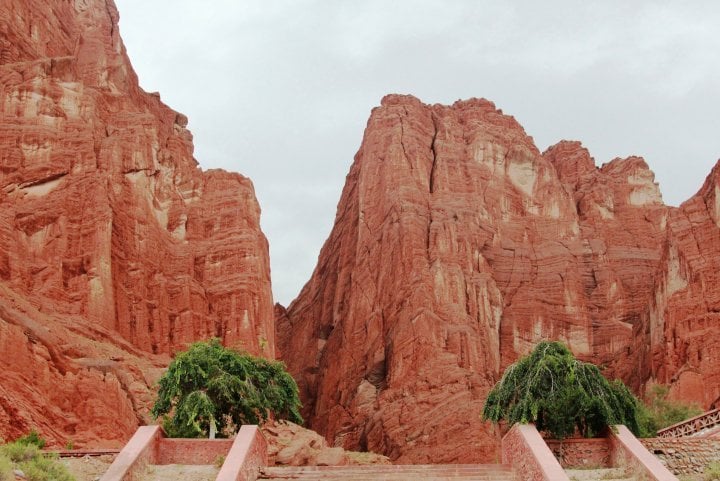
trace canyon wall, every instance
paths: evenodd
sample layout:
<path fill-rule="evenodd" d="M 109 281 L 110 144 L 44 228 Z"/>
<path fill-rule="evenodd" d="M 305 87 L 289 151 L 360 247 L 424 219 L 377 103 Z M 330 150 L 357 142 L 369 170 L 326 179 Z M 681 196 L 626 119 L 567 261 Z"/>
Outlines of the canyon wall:
<path fill-rule="evenodd" d="M 631 348 L 615 361 L 616 372 L 623 378 L 662 383 L 670 386 L 670 396 L 708 408 L 720 406 L 720 286 L 720 161 L 712 170 L 699 192 L 679 207 L 670 209 L 667 222 L 666 235 L 652 296 L 635 329 Z M 642 386 L 636 383 L 634 387 L 638 390 Z"/>
<path fill-rule="evenodd" d="M 250 180 L 238 174 L 198 169 L 186 118 L 140 88 L 119 35 L 117 10 L 111 0 L 2 0 L 0 15 L 0 437 L 12 439 L 35 428 L 57 445 L 110 446 L 123 442 L 148 415 L 156 381 L 174 351 L 195 340 L 218 336 L 228 345 L 273 357 L 276 346 L 299 383 L 307 421 L 337 446 L 383 452 L 399 462 L 467 462 L 495 460 L 499 431 L 479 418 L 485 396 L 506 367 L 542 339 L 562 339 L 581 358 L 600 365 L 608 377 L 619 376 L 640 393 L 652 382 L 670 384 L 672 397 L 709 406 L 719 403 L 720 299 L 717 278 L 720 267 L 720 171 L 716 166 L 699 193 L 678 208 L 664 206 L 652 173 L 641 158 L 616 159 L 599 167 L 578 142 L 562 142 L 541 153 L 519 124 L 486 100 L 460 101 L 451 106 L 427 105 L 410 96 L 388 96 L 373 112 L 341 197 L 334 227 L 309 282 L 288 309 L 276 305 L 273 321 L 267 242 L 259 227 L 259 209 Z"/>
<path fill-rule="evenodd" d="M 249 178 L 218 170 L 202 172 L 193 156 L 192 134 L 187 130 L 187 118 L 164 105 L 157 93 L 144 93 L 129 61 L 118 31 L 118 12 L 112 0 L 50 0 L 42 2 L 3 0 L 0 12 L 0 373 L 0 437 L 12 438 L 34 427 L 57 442 L 116 441 L 127 438 L 147 410 L 158 368 L 166 365 L 170 354 L 196 340 L 219 336 L 226 344 L 273 357 L 275 344 L 267 242 L 259 227 L 260 210 Z"/>
<path fill-rule="evenodd" d="M 398 462 L 486 462 L 495 460 L 498 429 L 479 419 L 485 396 L 507 366 L 543 339 L 559 339 L 570 345 L 577 356 L 600 365 L 608 377 L 619 376 L 639 390 L 652 380 L 676 385 L 673 394 L 707 404 L 720 383 L 712 368 L 717 362 L 719 330 L 710 305 L 700 302 L 706 292 L 720 293 L 711 283 L 714 261 L 703 258 L 704 242 L 717 242 L 714 183 L 679 209 L 665 207 L 652 172 L 642 158 L 615 159 L 599 168 L 579 142 L 561 142 L 541 154 L 519 124 L 486 100 L 457 101 L 453 106 L 427 105 L 412 97 L 391 95 L 374 109 L 339 202 L 334 228 L 322 249 L 312 278 L 287 309 L 276 305 L 278 349 L 299 383 L 309 425 L 339 446 L 383 452 Z M 691 263 L 701 264 L 707 278 L 689 274 Z M 684 386 L 693 385 L 710 394 L 700 399 Z M 690 315 L 705 332 L 687 324 Z M 698 234 L 707 237 L 698 246 L 692 241 Z M 708 245 L 718 256 L 720 245 Z M 706 366 L 688 370 L 687 363 Z"/>

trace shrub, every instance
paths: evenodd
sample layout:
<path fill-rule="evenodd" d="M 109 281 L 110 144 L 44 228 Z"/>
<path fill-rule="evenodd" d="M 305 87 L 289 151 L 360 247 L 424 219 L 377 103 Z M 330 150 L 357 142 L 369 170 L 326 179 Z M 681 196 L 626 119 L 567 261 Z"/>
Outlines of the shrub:
<path fill-rule="evenodd" d="M 44 454 L 40 452 L 37 443 L 28 443 L 23 439 L 0 447 L 0 481 L 13 481 L 15 477 L 12 471 L 16 469 L 23 471 L 28 481 L 75 481 L 64 465 L 58 461 L 57 455 Z"/>
<path fill-rule="evenodd" d="M 720 480 L 720 462 L 715 461 L 710 463 L 704 472 L 704 477 L 705 481 L 713 481 Z"/>
<path fill-rule="evenodd" d="M 702 410 L 696 405 L 679 402 L 671 401 L 667 399 L 669 388 L 663 385 L 654 385 L 648 394 L 646 403 L 641 406 L 641 413 L 642 437 L 652 437 L 656 435 L 657 431 L 664 428 L 701 414 Z"/>
<path fill-rule="evenodd" d="M 160 380 L 158 397 L 151 411 L 156 418 L 163 416 L 163 427 L 170 437 L 203 437 L 214 431 L 222 435 L 227 432 L 229 426 L 236 427 L 245 424 L 261 424 L 272 414 L 277 419 L 285 419 L 302 424 L 297 384 L 287 372 L 283 363 L 245 354 L 223 347 L 216 338 L 207 342 L 199 342 L 192 345 L 187 351 L 179 353 Z"/>
<path fill-rule="evenodd" d="M 40 436 L 38 432 L 32 429 L 28 434 L 17 439 L 16 442 L 21 443 L 27 445 L 35 445 L 40 449 L 44 448 L 46 444 L 46 440 Z"/>
<path fill-rule="evenodd" d="M 58 461 L 57 455 L 52 455 L 46 454 L 37 456 L 32 459 L 25 461 L 19 464 L 19 468 L 23 471 L 29 481 L 75 481 L 73 476 L 69 473 L 66 467 Z"/>
<path fill-rule="evenodd" d="M 5 445 L 0 448 L 1 452 L 7 456 L 13 463 L 20 463 L 34 458 L 39 455 L 39 450 L 37 445 L 33 444 L 26 444 L 20 441 L 16 441 Z"/>
<path fill-rule="evenodd" d="M 543 341 L 529 354 L 507 368 L 501 379 L 489 393 L 483 411 L 483 418 L 496 422 L 504 418 L 509 424 L 535 422 L 538 429 L 560 439 L 573 435 L 576 430 L 585 437 L 594 436 L 610 425 L 623 424 L 636 434 L 640 433 L 638 400 L 620 380 L 609 382 L 595 365 L 577 360 L 566 346 L 559 342 Z"/>

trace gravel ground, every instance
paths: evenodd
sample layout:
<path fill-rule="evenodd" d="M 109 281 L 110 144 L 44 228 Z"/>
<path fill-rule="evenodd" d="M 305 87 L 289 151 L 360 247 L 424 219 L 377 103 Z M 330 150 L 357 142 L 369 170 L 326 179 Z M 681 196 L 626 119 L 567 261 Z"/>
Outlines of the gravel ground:
<path fill-rule="evenodd" d="M 173 464 L 169 465 L 149 465 L 142 477 L 142 481 L 214 481 L 220 469 L 213 465 L 184 465 Z M 116 455 L 105 455 L 101 456 L 87 456 L 79 458 L 62 458 L 61 462 L 67 466 L 71 474 L 75 477 L 76 481 L 98 481 L 115 459 Z"/>
<path fill-rule="evenodd" d="M 144 481 L 214 481 L 220 469 L 213 465 L 185 465 L 171 464 L 169 465 L 151 465 L 147 467 L 146 474 L 142 479 Z"/>
<path fill-rule="evenodd" d="M 76 481 L 95 481 L 102 476 L 115 459 L 116 455 L 103 455 L 101 456 L 88 456 L 77 458 L 62 458 L 61 462 L 67 466 L 71 474 L 75 477 Z"/>

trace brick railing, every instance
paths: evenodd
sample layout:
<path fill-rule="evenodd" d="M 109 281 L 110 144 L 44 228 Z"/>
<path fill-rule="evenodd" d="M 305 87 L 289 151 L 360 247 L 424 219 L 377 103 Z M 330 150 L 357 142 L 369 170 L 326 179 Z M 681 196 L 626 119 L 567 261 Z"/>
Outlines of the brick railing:
<path fill-rule="evenodd" d="M 657 432 L 657 437 L 667 437 L 671 438 L 692 436 L 706 429 L 711 428 L 720 424 L 720 408 L 705 413 L 690 419 L 686 420 L 663 429 Z"/>

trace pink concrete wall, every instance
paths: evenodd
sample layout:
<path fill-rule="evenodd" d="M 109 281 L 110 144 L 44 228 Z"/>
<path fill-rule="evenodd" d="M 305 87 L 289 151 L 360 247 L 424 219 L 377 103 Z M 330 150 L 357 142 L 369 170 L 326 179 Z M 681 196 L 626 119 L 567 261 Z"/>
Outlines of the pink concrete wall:
<path fill-rule="evenodd" d="M 233 443 L 233 439 L 191 439 L 159 438 L 158 458 L 156 464 L 162 465 L 167 464 L 193 464 L 197 465 L 210 464 L 214 464 L 220 456 L 226 457 Z"/>
<path fill-rule="evenodd" d="M 652 481 L 679 481 L 653 454 L 648 451 L 634 435 L 630 432 L 628 428 L 622 425 L 617 425 L 608 431 L 608 440 L 610 448 L 611 458 L 611 462 L 616 466 L 628 466 L 632 468 L 640 475 L 644 475 L 645 479 Z"/>
<path fill-rule="evenodd" d="M 138 481 L 148 464 L 156 464 L 158 457 L 158 450 L 159 440 L 164 434 L 159 426 L 141 426 L 126 445 L 125 445 L 109 468 L 101 478 L 100 481 Z"/>
<path fill-rule="evenodd" d="M 258 468 L 267 465 L 267 442 L 257 426 L 246 425 L 242 426 L 232 445 L 224 463 L 219 472 L 216 481 L 256 481 L 258 474 Z"/>
<path fill-rule="evenodd" d="M 515 424 L 503 438 L 502 443 L 502 463 L 513 466 L 517 478 L 526 481 L 569 481 L 568 477 L 548 446 L 533 424 Z"/>
<path fill-rule="evenodd" d="M 611 467 L 611 462 L 608 442 L 606 438 L 592 438 L 588 439 L 584 438 L 574 439 L 557 440 L 545 439 L 546 443 L 563 468 L 598 468 Z"/>
<path fill-rule="evenodd" d="M 267 465 L 267 443 L 257 426 L 242 426 L 235 440 L 183 439 L 166 439 L 160 426 L 142 426 L 120 452 L 115 460 L 100 481 L 139 481 L 148 464 L 213 464 L 220 455 L 226 455 L 225 460 L 216 479 L 220 481 L 255 481 L 258 475 L 258 467 Z"/>

